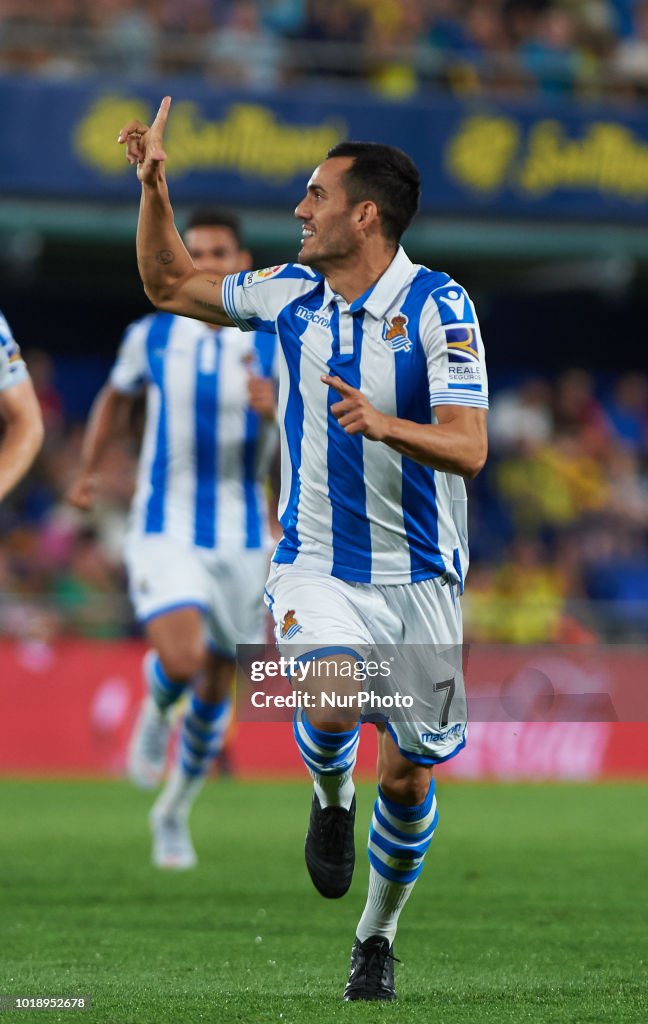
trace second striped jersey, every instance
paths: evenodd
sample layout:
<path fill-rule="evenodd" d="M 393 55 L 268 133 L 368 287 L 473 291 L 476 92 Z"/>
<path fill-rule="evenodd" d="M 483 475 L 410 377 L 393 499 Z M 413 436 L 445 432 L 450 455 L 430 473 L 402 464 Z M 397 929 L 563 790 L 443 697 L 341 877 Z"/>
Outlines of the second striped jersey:
<path fill-rule="evenodd" d="M 215 329 L 197 321 L 165 313 L 156 313 L 132 324 L 126 332 L 110 380 L 115 389 L 130 394 L 146 389 L 146 421 L 135 495 L 131 512 L 131 531 L 147 534 L 166 534 L 186 544 L 204 548 L 258 548 L 269 544 L 265 485 L 277 442 L 276 425 L 263 419 L 249 407 L 247 386 L 250 372 L 268 377 L 273 375 L 275 339 L 267 334 L 244 335 L 232 328 Z"/>

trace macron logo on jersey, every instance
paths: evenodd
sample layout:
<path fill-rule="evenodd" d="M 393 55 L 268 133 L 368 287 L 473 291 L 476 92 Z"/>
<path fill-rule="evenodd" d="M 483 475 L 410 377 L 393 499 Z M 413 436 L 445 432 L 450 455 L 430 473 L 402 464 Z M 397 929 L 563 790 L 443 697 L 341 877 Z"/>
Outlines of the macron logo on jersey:
<path fill-rule="evenodd" d="M 440 307 L 442 315 L 442 323 L 448 323 L 447 317 L 449 313 L 453 319 L 458 322 L 464 321 L 465 317 L 466 297 L 464 293 L 457 288 L 450 287 L 445 289 L 443 293 L 438 294 L 438 301 L 444 305 Z M 443 315 L 444 309 L 446 316 Z"/>
<path fill-rule="evenodd" d="M 316 311 L 310 309 L 300 304 L 295 311 L 296 316 L 302 319 L 315 324 L 324 328 L 330 328 L 331 322 L 329 318 Z"/>

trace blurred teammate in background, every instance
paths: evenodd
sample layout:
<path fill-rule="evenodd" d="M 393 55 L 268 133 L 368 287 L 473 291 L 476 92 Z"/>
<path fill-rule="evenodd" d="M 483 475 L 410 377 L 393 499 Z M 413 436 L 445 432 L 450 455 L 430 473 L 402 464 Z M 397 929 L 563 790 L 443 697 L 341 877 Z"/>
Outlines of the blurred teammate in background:
<path fill-rule="evenodd" d="M 280 346 L 280 421 L 282 433 L 281 539 L 266 588 L 282 655 L 293 656 L 315 677 L 324 657 L 323 677 L 345 679 L 377 644 L 442 645 L 460 652 L 462 629 L 458 597 L 468 565 L 465 477 L 477 475 L 486 458 L 487 381 L 478 322 L 469 296 L 447 275 L 412 264 L 398 243 L 419 205 L 420 176 L 410 158 L 394 147 L 351 142 L 338 144 L 315 170 L 295 214 L 303 226 L 299 263 L 215 279 L 196 268 L 176 232 L 164 174 L 163 131 L 171 101 L 166 97 L 150 130 L 134 121 L 119 134 L 143 186 L 137 240 L 138 261 L 147 294 L 159 307 L 221 323 L 276 333 Z M 419 875 L 438 820 L 432 767 L 457 754 L 465 744 L 465 702 L 461 667 L 437 676 L 431 652 L 423 687 L 430 714 L 424 720 L 379 722 L 378 793 L 369 834 L 370 881 L 366 906 L 357 927 L 345 1000 L 394 1000 L 393 942 L 400 913 Z M 344 721 L 318 706 L 295 712 L 295 739 L 315 783 L 306 846 L 306 864 L 318 892 L 330 899 L 344 895 L 351 883 L 355 859 L 353 774 L 359 737 L 358 709 Z M 400 662 L 407 652 L 392 647 Z"/>
<path fill-rule="evenodd" d="M 44 432 L 41 410 L 25 364 L 5 317 L 0 312 L 0 425 L 2 429 L 0 444 L 0 502 L 28 471 L 42 445 Z"/>
<path fill-rule="evenodd" d="M 185 317 L 158 312 L 134 323 L 127 330 L 109 380 L 94 402 L 84 439 L 81 472 L 67 496 L 74 506 L 86 510 L 92 508 L 102 455 L 135 398 L 146 389 L 146 423 L 125 551 L 131 598 L 151 648 L 143 664 L 147 692 L 130 743 L 128 769 L 132 782 L 146 789 L 161 781 L 166 761 L 171 709 L 188 687 L 191 692 L 182 723 L 177 762 L 150 814 L 154 863 L 160 868 L 185 869 L 195 866 L 196 856 L 188 826 L 189 810 L 222 746 L 231 718 L 230 688 L 236 644 L 264 642 L 263 584 L 267 573 L 269 530 L 265 485 L 276 448 L 275 403 L 273 379 L 275 337 L 261 333 L 245 335 L 235 328 L 215 328 Z M 230 273 L 249 268 L 250 254 L 243 246 L 238 219 L 223 210 L 196 210 L 183 234 L 193 260 L 207 275 Z"/>

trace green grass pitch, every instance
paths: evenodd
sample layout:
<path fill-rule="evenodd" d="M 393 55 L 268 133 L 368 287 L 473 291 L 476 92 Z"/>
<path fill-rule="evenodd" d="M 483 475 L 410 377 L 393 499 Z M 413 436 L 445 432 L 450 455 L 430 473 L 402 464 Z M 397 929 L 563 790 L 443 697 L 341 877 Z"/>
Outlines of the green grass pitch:
<path fill-rule="evenodd" d="M 228 781 L 211 784 L 195 808 L 193 820 L 200 867 L 185 874 L 161 873 L 150 867 L 146 815 L 151 798 L 120 783 L 0 782 L 0 931 L 2 954 L 0 993 L 15 995 L 91 995 L 92 1011 L 2 1012 L 0 1022 L 33 1020 L 122 1024 L 321 1024 L 377 1021 L 391 1024 L 451 1024 L 515 1022 L 537 1024 L 639 1023 L 648 1020 L 648 916 L 647 911 L 648 787 L 644 785 L 439 785 L 440 823 L 418 886 L 403 915 L 396 945 L 398 1002 L 389 1005 L 345 1004 L 341 1000 L 355 924 L 364 903 L 368 867 L 364 847 L 374 789 L 369 783 L 359 786 L 358 864 L 351 892 L 342 901 L 326 902 L 311 887 L 303 862 L 303 841 L 310 800 L 308 784 Z"/>

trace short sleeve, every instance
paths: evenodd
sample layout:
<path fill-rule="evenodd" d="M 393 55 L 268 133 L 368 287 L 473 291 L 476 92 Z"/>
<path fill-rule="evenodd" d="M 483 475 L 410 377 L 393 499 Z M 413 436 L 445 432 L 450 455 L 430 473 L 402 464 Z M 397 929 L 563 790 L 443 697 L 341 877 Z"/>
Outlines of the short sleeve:
<path fill-rule="evenodd" d="M 137 321 L 128 327 L 123 337 L 118 354 L 110 375 L 110 383 L 118 391 L 125 394 L 135 394 L 143 389 L 148 381 L 147 339 L 153 317 L 147 317 L 142 320 Z"/>
<path fill-rule="evenodd" d="M 20 349 L 14 338 L 10 328 L 4 316 L 0 313 L 0 392 L 13 386 L 28 378 L 28 372 L 21 355 Z"/>
<path fill-rule="evenodd" d="M 422 311 L 420 327 L 421 342 L 426 353 L 431 406 L 444 405 L 463 405 L 488 409 L 488 384 L 483 343 L 474 307 L 466 291 L 453 280 L 432 291 Z"/>
<path fill-rule="evenodd" d="M 294 299 L 311 291 L 322 280 L 321 276 L 309 268 L 294 264 L 285 264 L 256 271 L 244 272 L 226 277 L 223 282 L 222 291 L 223 306 L 234 323 L 243 331 L 262 331 L 276 334 L 276 323 L 280 313 Z"/>

